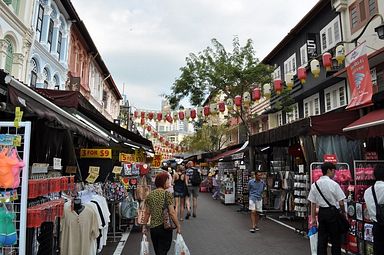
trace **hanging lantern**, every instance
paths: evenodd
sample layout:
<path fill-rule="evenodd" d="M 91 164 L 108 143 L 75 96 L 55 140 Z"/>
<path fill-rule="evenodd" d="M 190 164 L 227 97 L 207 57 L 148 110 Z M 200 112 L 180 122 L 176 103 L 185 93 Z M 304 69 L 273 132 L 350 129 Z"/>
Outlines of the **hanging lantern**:
<path fill-rule="evenodd" d="M 171 115 L 169 112 L 166 116 L 166 121 L 169 121 L 167 122 L 172 123 L 173 120 Z"/>
<path fill-rule="evenodd" d="M 285 77 L 286 78 L 285 82 L 288 90 L 292 90 L 294 83 L 294 79 L 293 81 L 294 76 L 293 73 L 290 72 L 286 74 Z"/>
<path fill-rule="evenodd" d="M 281 79 L 275 79 L 274 82 L 274 89 L 277 95 L 280 95 L 283 89 L 282 83 Z"/>
<path fill-rule="evenodd" d="M 325 52 L 322 56 L 323 67 L 324 66 L 326 70 L 326 71 L 330 71 L 332 68 L 332 56 L 329 52 Z"/>
<path fill-rule="evenodd" d="M 184 119 L 185 115 L 184 111 L 179 111 L 178 113 L 178 117 L 182 122 Z"/>
<path fill-rule="evenodd" d="M 318 78 L 320 73 L 320 64 L 318 60 L 317 59 L 313 59 L 310 63 L 311 71 L 314 77 L 314 78 Z"/>
<path fill-rule="evenodd" d="M 240 95 L 236 95 L 238 96 L 235 96 L 235 100 L 233 101 L 235 101 L 235 105 L 238 107 L 241 107 L 242 101 L 242 99 Z"/>
<path fill-rule="evenodd" d="M 148 125 L 147 127 L 147 131 L 150 132 L 152 130 L 151 126 Z"/>
<path fill-rule="evenodd" d="M 261 96 L 261 89 L 259 87 L 255 87 L 252 92 L 252 100 L 256 101 L 257 102 L 260 100 Z"/>
<path fill-rule="evenodd" d="M 151 120 L 154 118 L 154 113 L 153 112 L 149 112 L 147 115 L 147 117 L 150 121 Z"/>
<path fill-rule="evenodd" d="M 271 96 L 271 85 L 268 83 L 267 83 L 263 85 L 263 96 L 267 99 L 269 99 Z"/>
<path fill-rule="evenodd" d="M 204 108 L 202 107 L 198 107 L 197 110 L 197 115 L 200 119 L 203 115 L 204 113 Z"/>
<path fill-rule="evenodd" d="M 173 149 L 175 145 L 172 143 L 171 142 L 170 147 Z"/>
<path fill-rule="evenodd" d="M 336 51 L 335 57 L 339 65 L 342 64 L 345 59 L 345 50 L 343 45 L 338 45 L 340 46 L 337 46 L 335 51 Z"/>
<path fill-rule="evenodd" d="M 178 112 L 176 111 L 174 111 L 172 115 L 173 121 L 177 121 L 178 117 Z"/>
<path fill-rule="evenodd" d="M 138 118 L 139 114 L 139 112 L 138 111 L 134 111 L 134 118 Z"/>
<path fill-rule="evenodd" d="M 298 79 L 300 80 L 301 84 L 304 84 L 306 81 L 307 77 L 306 68 L 303 66 L 302 66 L 298 68 L 297 73 Z"/>
<path fill-rule="evenodd" d="M 164 137 L 162 136 L 161 135 L 159 139 L 162 144 L 164 141 Z"/>
<path fill-rule="evenodd" d="M 210 106 L 210 112 L 213 116 L 214 115 L 218 113 L 218 107 L 216 103 L 212 104 Z"/>
<path fill-rule="evenodd" d="M 234 104 L 233 99 L 232 98 L 228 98 L 226 102 L 227 102 L 227 107 L 229 111 L 233 110 Z"/>
<path fill-rule="evenodd" d="M 143 120 L 146 116 L 146 112 L 142 111 L 141 113 L 141 117 Z"/>
<path fill-rule="evenodd" d="M 206 115 L 206 117 L 210 115 L 210 107 L 211 106 L 208 105 L 204 106 L 204 110 L 203 111 L 205 117 Z"/>
<path fill-rule="evenodd" d="M 225 103 L 222 101 L 221 100 L 218 104 L 218 108 L 221 113 L 223 113 L 225 110 Z"/>
<path fill-rule="evenodd" d="M 167 146 L 169 146 L 169 141 L 167 139 L 165 142 L 166 147 Z"/>
<path fill-rule="evenodd" d="M 191 119 L 194 120 L 196 118 L 197 114 L 196 109 L 191 109 L 190 114 Z"/>
<path fill-rule="evenodd" d="M 159 112 L 157 114 L 157 121 L 161 121 L 162 119 L 162 114 L 163 113 Z"/>
<path fill-rule="evenodd" d="M 143 126 L 145 123 L 145 119 L 143 118 L 141 118 L 140 124 Z"/>
<path fill-rule="evenodd" d="M 186 108 L 185 115 L 186 120 L 189 120 L 191 117 L 191 110 L 189 107 L 187 110 Z"/>
<path fill-rule="evenodd" d="M 251 102 L 251 96 L 249 92 L 247 91 L 243 93 L 243 102 L 245 107 L 249 107 Z"/>
<path fill-rule="evenodd" d="M 153 137 L 156 138 L 158 137 L 158 133 L 154 131 L 153 133 Z"/>

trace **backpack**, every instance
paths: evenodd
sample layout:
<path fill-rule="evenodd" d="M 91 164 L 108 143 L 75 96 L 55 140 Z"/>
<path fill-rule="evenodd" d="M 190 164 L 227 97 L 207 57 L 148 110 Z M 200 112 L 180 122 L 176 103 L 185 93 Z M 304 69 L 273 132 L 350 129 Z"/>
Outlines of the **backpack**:
<path fill-rule="evenodd" d="M 375 190 L 373 184 L 372 189 L 372 191 L 376 208 L 376 219 L 377 223 L 381 226 L 384 226 L 384 204 L 378 204 L 378 203 Z"/>
<path fill-rule="evenodd" d="M 202 181 L 201 176 L 197 169 L 193 168 L 191 169 L 193 169 L 193 173 L 191 178 L 191 182 L 192 186 L 199 186 Z"/>

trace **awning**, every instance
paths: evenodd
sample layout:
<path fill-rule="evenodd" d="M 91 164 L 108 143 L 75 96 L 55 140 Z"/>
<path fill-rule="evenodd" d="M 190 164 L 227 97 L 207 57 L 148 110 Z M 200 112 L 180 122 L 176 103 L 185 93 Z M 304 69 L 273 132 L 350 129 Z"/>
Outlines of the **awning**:
<path fill-rule="evenodd" d="M 226 151 L 212 158 L 207 160 L 208 162 L 217 161 L 217 160 L 225 158 L 237 153 L 241 152 L 242 151 L 247 147 L 249 142 L 247 141 L 239 148 L 238 148 Z"/>
<path fill-rule="evenodd" d="M 64 128 L 66 128 L 78 133 L 91 140 L 97 143 L 107 145 L 109 142 L 109 136 L 98 131 L 99 130 L 94 129 L 54 104 L 27 86 L 23 84 L 8 74 L 5 78 L 5 83 L 9 84 L 8 93 L 10 102 L 15 106 L 19 106 L 31 113 L 35 114 L 39 118 L 46 119 L 55 123 Z"/>
<path fill-rule="evenodd" d="M 382 125 L 384 124 L 384 109 L 380 109 L 368 113 L 344 128 L 343 131 L 346 132 L 356 131 L 355 134 L 358 137 L 366 137 L 383 136 L 384 134 L 384 129 Z"/>

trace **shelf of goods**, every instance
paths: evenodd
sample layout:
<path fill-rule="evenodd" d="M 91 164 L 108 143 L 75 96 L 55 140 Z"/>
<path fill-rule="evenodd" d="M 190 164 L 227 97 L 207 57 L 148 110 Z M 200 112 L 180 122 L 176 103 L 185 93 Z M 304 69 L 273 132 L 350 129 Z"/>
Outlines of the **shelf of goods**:
<path fill-rule="evenodd" d="M 294 176 L 294 208 L 295 216 L 298 217 L 303 218 L 307 218 L 308 214 L 308 199 L 307 201 L 308 193 L 308 183 L 309 176 L 303 173 L 299 174 L 297 172 Z"/>
<path fill-rule="evenodd" d="M 249 179 L 248 174 L 248 170 L 244 169 L 241 169 L 237 170 L 236 192 L 236 202 L 243 207 L 246 208 L 248 207 L 248 200 L 249 202 L 248 196 L 249 198 L 248 183 Z"/>

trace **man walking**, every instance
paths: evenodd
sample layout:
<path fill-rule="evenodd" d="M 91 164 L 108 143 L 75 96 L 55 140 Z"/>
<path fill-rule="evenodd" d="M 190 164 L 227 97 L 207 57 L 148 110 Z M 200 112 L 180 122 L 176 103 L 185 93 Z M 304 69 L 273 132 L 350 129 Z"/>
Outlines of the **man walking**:
<path fill-rule="evenodd" d="M 188 161 L 187 165 L 185 166 L 187 167 L 186 174 L 186 180 L 188 188 L 189 197 L 192 198 L 193 204 L 192 209 L 193 207 L 193 217 L 196 217 L 197 207 L 197 200 L 199 189 L 200 184 L 202 180 L 201 175 L 198 169 L 193 167 L 194 165 L 192 161 Z M 189 210 L 186 215 L 186 219 L 189 219 L 190 215 L 190 210 Z"/>
<path fill-rule="evenodd" d="M 336 168 L 335 165 L 329 162 L 325 162 L 321 167 L 323 175 L 319 179 L 319 180 L 312 184 L 308 198 L 311 203 L 311 214 L 312 226 L 317 226 L 316 217 L 316 206 L 319 206 L 318 219 L 318 246 L 317 255 L 326 255 L 327 253 L 328 239 L 332 245 L 331 251 L 332 255 L 341 255 L 341 232 L 336 221 L 335 211 L 328 204 L 334 206 L 340 210 L 346 215 L 344 204 L 345 195 L 338 183 L 332 180 L 335 175 Z M 328 200 L 328 203 L 324 200 Z"/>
<path fill-rule="evenodd" d="M 373 222 L 373 226 L 374 252 L 375 255 L 384 254 L 384 193 L 384 164 L 377 164 L 374 170 L 374 174 L 376 181 L 374 185 L 366 190 L 364 194 L 364 200 L 365 200 L 370 218 Z M 376 203 L 375 201 L 374 194 L 376 197 Z M 378 211 L 381 210 L 381 212 Z"/>
<path fill-rule="evenodd" d="M 252 225 L 249 232 L 253 233 L 259 230 L 258 222 L 259 220 L 259 214 L 262 213 L 262 194 L 265 188 L 265 184 L 263 180 L 261 180 L 261 176 L 259 172 L 256 172 L 253 177 L 248 183 L 249 197 L 249 209 L 251 212 L 251 221 Z"/>

